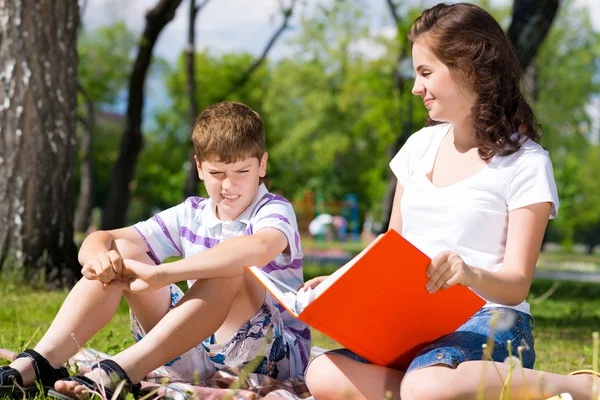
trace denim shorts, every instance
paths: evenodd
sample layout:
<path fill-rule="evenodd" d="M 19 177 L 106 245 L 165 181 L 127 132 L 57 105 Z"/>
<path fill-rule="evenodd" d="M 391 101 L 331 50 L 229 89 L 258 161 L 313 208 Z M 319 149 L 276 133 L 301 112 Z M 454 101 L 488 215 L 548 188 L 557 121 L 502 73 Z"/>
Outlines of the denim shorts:
<path fill-rule="evenodd" d="M 440 338 L 420 351 L 408 367 L 407 372 L 418 369 L 435 365 L 445 365 L 454 369 L 462 362 L 484 359 L 483 345 L 488 343 L 488 338 L 493 339 L 494 347 L 491 355 L 492 361 L 503 362 L 509 357 L 509 350 L 508 341 L 511 341 L 511 354 L 519 359 L 518 346 L 522 351 L 522 365 L 526 368 L 533 368 L 535 360 L 534 342 L 532 331 L 534 324 L 533 318 L 528 314 L 508 308 L 500 307 L 488 307 L 480 310 L 454 332 Z M 347 349 L 337 349 L 326 353 L 344 356 L 358 362 L 370 363 L 366 360 Z"/>

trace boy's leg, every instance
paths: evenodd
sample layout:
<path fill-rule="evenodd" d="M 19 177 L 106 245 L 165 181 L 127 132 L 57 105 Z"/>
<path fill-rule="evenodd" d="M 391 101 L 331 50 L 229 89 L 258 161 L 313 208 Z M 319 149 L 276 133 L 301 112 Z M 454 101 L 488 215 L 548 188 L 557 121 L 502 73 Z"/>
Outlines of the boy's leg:
<path fill-rule="evenodd" d="M 127 301 L 136 314 L 143 327 L 149 331 L 168 310 L 170 303 L 169 287 L 162 288 L 154 292 L 135 295 L 124 293 L 120 288 L 112 287 L 103 291 L 101 282 L 93 281 L 82 278 L 74 287 L 68 295 L 48 330 L 34 349 L 43 356 L 47 358 L 51 365 L 55 367 L 62 365 L 79 350 L 78 344 L 83 346 L 90 338 L 110 321 L 117 309 L 121 298 L 124 294 Z M 131 258 L 148 263 L 152 263 L 151 259 L 141 248 L 130 242 L 123 240 L 119 240 L 115 242 L 117 249 L 123 257 Z M 32 382 L 35 376 L 30 358 L 21 358 L 10 365 L 20 371 L 26 386 Z M 73 333 L 77 342 L 72 338 Z"/>
<path fill-rule="evenodd" d="M 243 303 L 239 299 L 250 299 L 243 277 L 210 279 L 197 281 L 188 291 L 177 305 L 139 342 L 115 356 L 114 360 L 125 370 L 134 382 L 141 380 L 148 372 L 168 362 L 199 344 L 216 332 L 224 335 L 233 334 L 259 309 L 260 305 L 253 309 L 254 302 Z"/>
<path fill-rule="evenodd" d="M 236 277 L 201 280 L 197 281 L 171 311 L 166 314 L 142 340 L 112 358 L 123 368 L 131 380 L 136 383 L 143 379 L 148 372 L 170 361 L 188 351 L 216 332 L 222 337 L 231 336 L 258 311 L 264 302 L 265 289 L 247 272 L 247 275 Z M 81 396 L 85 388 L 74 382 L 58 381 L 55 387 L 59 392 Z M 106 380 L 101 371 L 95 370 L 88 377 L 98 382 Z"/>

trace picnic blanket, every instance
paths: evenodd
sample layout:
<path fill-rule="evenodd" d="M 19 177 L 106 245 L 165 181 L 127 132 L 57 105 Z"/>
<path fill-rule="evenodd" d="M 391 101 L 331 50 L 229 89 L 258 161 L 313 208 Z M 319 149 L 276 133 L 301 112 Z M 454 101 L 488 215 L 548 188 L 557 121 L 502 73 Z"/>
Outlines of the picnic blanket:
<path fill-rule="evenodd" d="M 175 381 L 163 368 L 158 368 L 147 375 L 142 383 L 142 396 L 150 394 L 147 399 L 160 397 L 164 399 L 183 400 L 201 399 L 214 400 L 226 399 L 237 400 L 272 399 L 309 399 L 313 400 L 305 384 L 303 376 L 296 377 L 281 381 L 262 375 L 249 373 L 242 383 L 239 378 L 244 374 L 238 369 L 228 369 L 219 371 L 209 379 L 196 384 L 192 384 Z M 94 364 L 103 359 L 110 358 L 110 355 L 91 349 L 84 349 L 71 358 L 69 362 L 71 366 L 77 366 L 82 373 L 89 371 Z M 10 350 L 0 349 L 0 357 L 12 360 L 16 354 Z"/>

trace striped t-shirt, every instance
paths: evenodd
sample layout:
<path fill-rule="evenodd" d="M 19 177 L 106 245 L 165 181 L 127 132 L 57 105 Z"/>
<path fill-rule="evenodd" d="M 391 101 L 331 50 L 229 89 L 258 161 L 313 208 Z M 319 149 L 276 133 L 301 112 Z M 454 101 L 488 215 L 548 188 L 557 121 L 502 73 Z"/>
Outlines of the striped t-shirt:
<path fill-rule="evenodd" d="M 261 269 L 291 287 L 298 288 L 303 284 L 303 275 L 302 262 L 303 256 L 295 214 L 292 206 L 284 197 L 269 193 L 265 185 L 261 184 L 251 205 L 233 221 L 222 221 L 215 215 L 215 204 L 210 198 L 190 197 L 181 204 L 160 212 L 149 220 L 137 223 L 133 226 L 143 237 L 155 262 L 159 263 L 171 256 L 189 257 L 213 247 L 229 237 L 251 235 L 264 228 L 276 228 L 287 237 L 289 253 L 281 253 L 272 261 Z M 303 366 L 307 365 L 310 348 L 310 330 L 305 324 L 294 318 L 281 305 L 277 304 L 287 331 L 296 340 Z M 192 285 L 195 281 L 188 281 L 188 286 Z"/>

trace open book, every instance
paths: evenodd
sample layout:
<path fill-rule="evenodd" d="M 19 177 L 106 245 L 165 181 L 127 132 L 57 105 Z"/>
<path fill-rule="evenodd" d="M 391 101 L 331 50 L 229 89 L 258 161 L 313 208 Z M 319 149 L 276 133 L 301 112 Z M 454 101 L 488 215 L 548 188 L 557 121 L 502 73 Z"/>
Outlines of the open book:
<path fill-rule="evenodd" d="M 429 343 L 455 330 L 484 305 L 485 301 L 467 287 L 457 286 L 430 294 L 424 289 L 427 281 L 426 272 L 430 259 L 395 231 L 391 230 L 380 236 L 359 254 L 329 277 L 313 290 L 297 291 L 269 276 L 257 267 L 247 267 L 264 286 L 291 314 L 374 364 L 405 370 L 418 352 Z"/>

